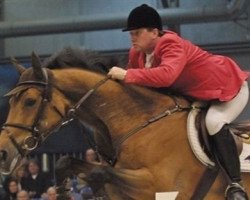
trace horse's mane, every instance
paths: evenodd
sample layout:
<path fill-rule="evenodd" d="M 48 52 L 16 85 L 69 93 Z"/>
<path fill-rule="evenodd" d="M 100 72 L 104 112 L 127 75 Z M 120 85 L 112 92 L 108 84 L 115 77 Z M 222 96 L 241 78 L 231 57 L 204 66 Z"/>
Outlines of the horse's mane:
<path fill-rule="evenodd" d="M 66 48 L 54 53 L 43 61 L 42 66 L 51 69 L 62 69 L 74 67 L 75 68 L 86 69 L 88 70 L 106 74 L 108 72 L 109 68 L 113 66 L 117 66 L 122 67 L 126 65 L 126 58 L 123 56 L 106 56 L 98 52 L 90 50 L 77 48 L 66 47 Z M 131 94 L 129 95 L 136 95 L 138 100 L 141 99 L 139 100 L 145 99 L 144 92 L 142 93 L 138 91 L 134 90 L 134 88 L 127 85 L 128 86 L 124 87 L 124 92 L 129 93 Z M 121 84 L 123 84 L 122 81 Z"/>
<path fill-rule="evenodd" d="M 127 64 L 127 56 L 107 56 L 98 52 L 90 50 L 77 48 L 66 47 L 61 50 L 53 54 L 47 58 L 43 61 L 42 66 L 51 69 L 58 69 L 73 68 L 86 69 L 92 71 L 101 73 L 106 74 L 112 66 L 116 66 L 123 67 Z M 141 91 L 127 85 L 123 88 L 124 92 L 125 92 L 133 96 L 137 100 L 143 102 L 140 104 L 145 104 L 146 107 L 148 104 L 152 104 L 151 98 L 145 98 L 145 90 Z M 169 90 L 165 88 L 148 88 L 147 92 L 148 91 L 154 91 L 158 93 L 163 93 L 169 95 Z M 121 86 L 125 83 L 120 82 Z"/>
<path fill-rule="evenodd" d="M 126 64 L 126 60 L 125 56 L 105 56 L 105 55 L 95 51 L 84 49 L 67 47 L 55 53 L 43 61 L 42 66 L 45 67 L 52 69 L 75 67 L 80 68 L 86 69 L 103 73 L 107 73 L 109 69 L 113 66 L 115 66 L 124 67 Z"/>

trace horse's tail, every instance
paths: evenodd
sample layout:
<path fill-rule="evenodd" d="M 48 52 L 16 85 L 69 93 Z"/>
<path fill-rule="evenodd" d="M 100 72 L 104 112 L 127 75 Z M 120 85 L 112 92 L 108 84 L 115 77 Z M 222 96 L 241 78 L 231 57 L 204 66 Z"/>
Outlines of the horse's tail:
<path fill-rule="evenodd" d="M 236 135 L 246 139 L 249 139 L 250 137 L 250 120 L 247 120 L 239 122 L 229 124 L 228 126 L 230 131 Z"/>

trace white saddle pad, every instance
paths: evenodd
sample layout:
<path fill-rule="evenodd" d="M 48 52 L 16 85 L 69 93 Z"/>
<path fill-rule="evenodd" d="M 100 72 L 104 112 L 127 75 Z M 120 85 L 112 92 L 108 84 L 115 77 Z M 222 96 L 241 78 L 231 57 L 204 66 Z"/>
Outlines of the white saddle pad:
<path fill-rule="evenodd" d="M 192 109 L 189 114 L 187 124 L 188 139 L 191 146 L 191 148 L 194 154 L 200 162 L 207 166 L 214 166 L 215 164 L 206 154 L 203 150 L 198 138 L 198 132 L 195 126 L 195 121 L 197 114 L 201 111 L 198 109 Z M 250 144 L 244 143 L 243 144 L 243 149 L 241 155 L 240 153 L 241 171 L 244 172 L 250 172 Z"/>

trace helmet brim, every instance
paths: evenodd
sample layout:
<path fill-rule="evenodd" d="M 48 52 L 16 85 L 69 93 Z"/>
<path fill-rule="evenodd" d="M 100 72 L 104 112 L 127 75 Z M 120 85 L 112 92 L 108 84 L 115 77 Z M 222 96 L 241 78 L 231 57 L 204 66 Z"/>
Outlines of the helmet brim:
<path fill-rule="evenodd" d="M 143 27 L 128 27 L 124 29 L 122 29 L 122 33 L 123 32 L 134 30 L 141 28 Z"/>

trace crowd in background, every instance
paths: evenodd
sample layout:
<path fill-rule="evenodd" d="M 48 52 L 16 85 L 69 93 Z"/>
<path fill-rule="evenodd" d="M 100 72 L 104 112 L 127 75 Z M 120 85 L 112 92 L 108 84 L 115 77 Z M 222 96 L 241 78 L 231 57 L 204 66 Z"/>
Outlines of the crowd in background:
<path fill-rule="evenodd" d="M 58 196 L 56 188 L 51 178 L 48 173 L 43 172 L 40 168 L 39 162 L 34 159 L 30 159 L 25 162 L 10 176 L 5 177 L 2 184 L 2 189 L 0 193 L 0 199 L 3 200 L 58 200 Z M 85 182 L 78 177 L 74 177 L 69 180 L 70 185 L 70 189 L 69 193 L 70 199 L 68 200 L 90 200 L 94 199 L 93 197 L 93 193 L 90 187 L 87 186 Z M 88 149 L 85 154 L 85 161 L 92 163 L 97 163 L 98 161 L 96 153 L 93 149 Z"/>

